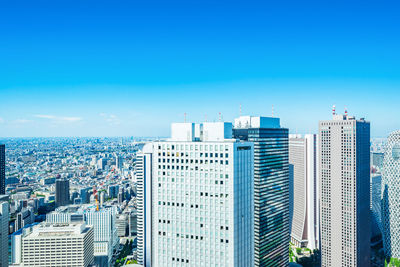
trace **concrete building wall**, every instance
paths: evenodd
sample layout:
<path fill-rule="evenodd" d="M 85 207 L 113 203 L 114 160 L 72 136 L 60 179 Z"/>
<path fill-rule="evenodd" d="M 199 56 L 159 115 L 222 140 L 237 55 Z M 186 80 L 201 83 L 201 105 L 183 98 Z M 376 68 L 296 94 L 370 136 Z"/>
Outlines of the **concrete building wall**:
<path fill-rule="evenodd" d="M 370 211 L 369 207 L 370 199 L 370 178 L 369 174 L 370 154 L 370 124 L 363 120 L 357 121 L 353 118 L 341 115 L 335 115 L 332 121 L 320 121 L 319 126 L 319 134 L 320 138 L 319 147 L 320 207 L 321 242 L 322 267 L 335 266 L 370 266 Z"/>

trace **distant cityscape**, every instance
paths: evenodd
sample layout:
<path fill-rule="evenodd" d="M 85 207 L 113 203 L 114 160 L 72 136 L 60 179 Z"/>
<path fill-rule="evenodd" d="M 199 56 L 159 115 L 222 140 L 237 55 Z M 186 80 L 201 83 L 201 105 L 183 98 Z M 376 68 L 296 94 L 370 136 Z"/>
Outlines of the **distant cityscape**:
<path fill-rule="evenodd" d="M 319 132 L 304 135 L 290 134 L 288 129 L 281 126 L 279 117 L 265 117 L 241 116 L 232 122 L 172 123 L 170 137 L 161 139 L 127 137 L 115 138 L 0 138 L 0 177 L 1 261 L 1 266 L 269 266 L 398 266 L 400 254 L 398 195 L 400 191 L 400 132 L 394 132 L 387 138 L 370 138 L 370 123 L 364 119 L 357 119 L 347 114 L 341 115 L 334 110 L 332 120 L 319 121 Z"/>

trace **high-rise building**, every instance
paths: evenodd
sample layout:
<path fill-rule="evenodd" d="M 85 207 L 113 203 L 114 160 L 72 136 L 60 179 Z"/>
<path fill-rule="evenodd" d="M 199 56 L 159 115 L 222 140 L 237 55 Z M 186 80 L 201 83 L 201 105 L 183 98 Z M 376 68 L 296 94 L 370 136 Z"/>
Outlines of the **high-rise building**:
<path fill-rule="evenodd" d="M 234 137 L 254 143 L 254 256 L 254 266 L 259 267 L 269 266 L 274 267 L 288 266 L 289 262 L 288 254 L 290 237 L 289 220 L 289 173 L 288 150 L 288 129 L 281 128 L 279 118 L 243 116 L 235 120 Z"/>
<path fill-rule="evenodd" d="M 290 190 L 290 212 L 291 234 L 291 242 L 298 247 L 307 247 L 312 250 L 319 249 L 319 209 L 317 167 L 317 135 L 313 134 L 308 134 L 304 136 L 298 135 L 289 135 L 289 156 Z"/>
<path fill-rule="evenodd" d="M 319 164 L 320 196 L 320 223 L 321 267 L 336 266 L 348 267 L 353 266 L 366 267 L 370 266 L 370 148 L 370 123 L 362 119 L 358 120 L 347 115 L 338 115 L 334 113 L 333 120 L 319 121 Z"/>
<path fill-rule="evenodd" d="M 69 189 L 69 180 L 65 179 L 60 179 L 56 181 L 56 185 L 55 200 L 56 206 L 63 206 L 68 205 L 70 200 Z"/>
<path fill-rule="evenodd" d="M 9 199 L 8 195 L 0 195 L 0 267 L 4 267 L 8 266 L 8 243 L 9 223 L 9 204 L 8 199 Z"/>
<path fill-rule="evenodd" d="M 117 170 L 120 171 L 123 169 L 123 158 L 120 156 L 116 156 L 115 158 L 116 162 L 116 166 L 115 164 Z"/>
<path fill-rule="evenodd" d="M 5 146 L 4 144 L 0 144 L 0 195 L 4 195 L 5 193 L 5 157 Z"/>
<path fill-rule="evenodd" d="M 400 131 L 394 131 L 388 138 L 384 156 L 382 179 L 382 189 L 381 193 L 382 205 L 382 234 L 385 253 L 387 257 L 396 258 L 400 259 L 400 209 L 399 205 L 400 185 Z"/>
<path fill-rule="evenodd" d="M 93 263 L 93 253 L 94 249 L 93 244 L 93 228 L 84 224 L 79 223 L 65 224 L 53 224 L 43 223 L 33 227 L 31 232 L 29 232 L 22 236 L 22 262 L 23 266 L 39 267 L 52 266 L 65 266 L 86 267 Z"/>
<path fill-rule="evenodd" d="M 146 266 L 175 266 L 183 264 L 191 266 L 201 263 L 205 266 L 249 266 L 253 261 L 253 144 L 232 139 L 232 123 L 217 122 L 200 124 L 188 123 L 172 123 L 172 138 L 164 142 L 154 142 L 146 145 L 142 154 L 138 158 L 139 170 L 138 181 L 140 188 L 137 196 L 144 198 L 138 204 L 140 227 L 138 250 L 145 250 L 138 253 L 139 261 Z M 151 210 L 146 209 L 151 205 Z"/>
<path fill-rule="evenodd" d="M 61 223 L 84 222 L 89 225 L 92 225 L 94 229 L 94 249 L 95 263 L 102 267 L 109 266 L 111 263 L 113 250 L 120 240 L 117 234 L 116 221 L 117 209 L 113 206 L 102 206 L 98 212 L 93 205 L 81 205 L 79 206 L 70 206 L 58 208 L 55 212 L 50 213 L 46 215 L 46 222 L 51 223 Z"/>
<path fill-rule="evenodd" d="M 81 188 L 80 191 L 79 196 L 80 194 L 81 202 L 82 204 L 86 204 L 90 202 L 90 198 L 89 193 L 90 187 L 84 187 L 86 188 Z"/>

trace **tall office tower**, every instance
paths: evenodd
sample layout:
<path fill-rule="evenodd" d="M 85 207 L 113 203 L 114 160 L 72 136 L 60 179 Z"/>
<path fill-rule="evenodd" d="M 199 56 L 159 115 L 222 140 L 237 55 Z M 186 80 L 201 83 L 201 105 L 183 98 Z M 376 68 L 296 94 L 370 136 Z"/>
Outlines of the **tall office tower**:
<path fill-rule="evenodd" d="M 69 193 L 69 180 L 64 179 L 60 179 L 56 181 L 56 187 L 55 200 L 56 206 L 61 206 L 68 205 L 69 203 L 70 198 Z"/>
<path fill-rule="evenodd" d="M 83 222 L 94 227 L 94 252 L 95 262 L 98 266 L 103 267 L 110 266 L 114 249 L 119 242 L 119 238 L 117 233 L 116 222 L 117 209 L 113 206 L 103 206 L 98 210 L 92 205 L 81 205 L 77 206 L 70 206 L 58 208 L 55 212 L 50 213 L 46 215 L 46 222 L 51 223 L 64 223 Z"/>
<path fill-rule="evenodd" d="M 91 188 L 89 187 L 85 187 L 87 188 L 81 188 L 80 191 L 79 195 L 80 193 L 81 202 L 82 204 L 86 204 L 90 202 L 90 198 L 89 191 Z"/>
<path fill-rule="evenodd" d="M 400 259 L 400 208 L 399 204 L 400 184 L 400 131 L 392 132 L 388 138 L 386 146 L 384 157 L 382 177 L 382 190 L 381 194 L 382 202 L 382 229 L 384 250 L 387 257 L 396 258 Z"/>
<path fill-rule="evenodd" d="M 65 266 L 86 267 L 93 263 L 93 227 L 81 223 L 65 224 L 53 224 L 43 223 L 33 227 L 33 230 L 22 236 L 22 260 L 23 266 L 39 267 L 52 266 Z"/>
<path fill-rule="evenodd" d="M 345 267 L 352 266 L 366 267 L 370 266 L 370 148 L 370 123 L 363 119 L 359 120 L 346 115 L 338 115 L 334 113 L 333 120 L 319 122 L 319 165 L 320 195 L 320 223 L 321 267 L 336 266 L 341 266 Z"/>
<path fill-rule="evenodd" d="M 200 124 L 188 123 L 172 123 L 172 138 L 164 142 L 154 142 L 146 145 L 143 152 L 138 159 L 143 174 L 138 175 L 142 200 L 139 205 L 140 227 L 139 250 L 146 250 L 137 254 L 145 266 L 174 266 L 183 265 L 192 266 L 196 265 L 211 266 L 247 266 L 253 262 L 253 144 L 232 139 L 232 123 L 217 122 Z M 151 210 L 146 209 L 151 204 Z M 147 246 L 151 249 L 146 251 Z"/>
<path fill-rule="evenodd" d="M 317 158 L 317 135 L 313 134 L 308 134 L 303 137 L 300 135 L 289 135 L 289 156 L 290 190 L 290 207 L 291 237 L 291 242 L 298 247 L 307 247 L 312 250 L 319 249 L 319 202 L 318 197 Z"/>
<path fill-rule="evenodd" d="M 9 223 L 9 204 L 8 199 L 9 199 L 8 195 L 0 195 L 0 267 L 4 267 L 8 266 L 8 243 Z"/>
<path fill-rule="evenodd" d="M 288 146 L 288 129 L 281 128 L 279 118 L 243 116 L 235 119 L 234 137 L 254 143 L 254 203 L 255 207 L 254 216 L 254 245 L 255 255 L 254 266 L 269 266 L 273 267 L 282 266 L 288 266 L 289 262 L 288 254 L 290 237 L 289 220 L 289 179 Z"/>
<path fill-rule="evenodd" d="M 4 144 L 0 144 L 0 195 L 4 195 L 5 193 L 5 146 Z"/>
<path fill-rule="evenodd" d="M 116 169 L 119 171 L 121 171 L 123 167 L 123 158 L 121 156 L 117 156 L 115 157 L 116 161 Z"/>

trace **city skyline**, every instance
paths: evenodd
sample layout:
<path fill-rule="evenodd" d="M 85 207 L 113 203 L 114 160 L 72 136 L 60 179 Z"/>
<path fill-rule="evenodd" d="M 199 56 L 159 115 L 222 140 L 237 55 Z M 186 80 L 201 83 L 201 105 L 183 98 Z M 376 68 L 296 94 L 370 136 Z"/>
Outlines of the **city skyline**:
<path fill-rule="evenodd" d="M 4 13 L 0 19 L 3 41 L 0 48 L 0 137 L 75 136 L 168 136 L 170 122 L 183 122 L 185 112 L 189 121 L 218 121 L 220 111 L 225 121 L 231 121 L 238 116 L 241 104 L 243 115 L 270 116 L 274 105 L 274 115 L 281 118 L 283 126 L 289 128 L 291 133 L 317 133 L 319 121 L 329 116 L 332 105 L 336 104 L 339 114 L 347 106 L 350 113 L 370 120 L 372 137 L 387 137 L 399 124 L 397 99 L 399 95 L 400 73 L 398 66 L 400 40 L 397 34 L 399 23 L 396 11 L 399 4 L 394 2 L 382 5 L 334 2 L 329 4 L 316 1 L 284 3 L 268 3 L 254 1 L 245 5 L 229 2 L 180 3 L 175 1 L 166 3 L 94 2 L 71 1 L 67 3 L 44 1 L 38 2 L 22 1 L 17 5 L 12 2 L 3 3 Z"/>

